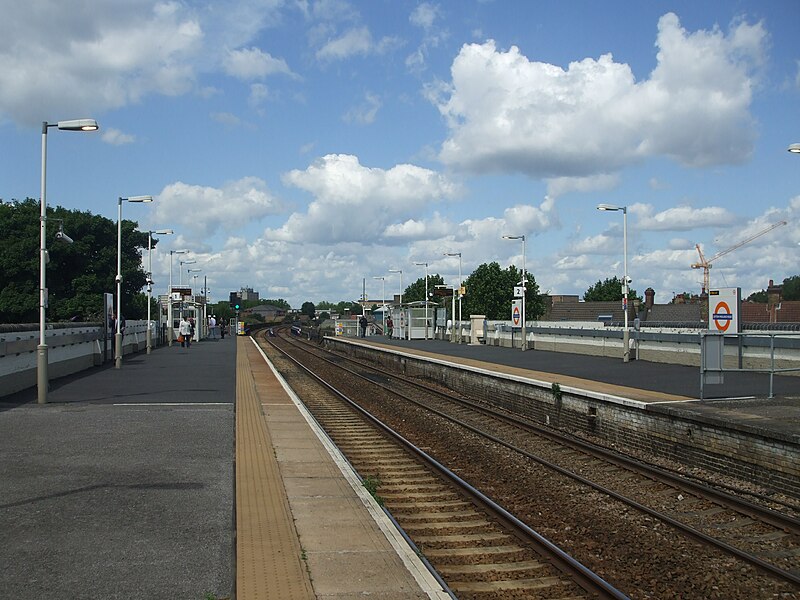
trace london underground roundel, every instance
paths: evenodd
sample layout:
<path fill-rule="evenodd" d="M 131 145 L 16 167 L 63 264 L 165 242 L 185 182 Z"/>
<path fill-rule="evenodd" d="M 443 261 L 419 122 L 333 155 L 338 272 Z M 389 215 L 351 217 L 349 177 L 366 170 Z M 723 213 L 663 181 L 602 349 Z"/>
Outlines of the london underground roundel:
<path fill-rule="evenodd" d="M 717 330 L 721 332 L 727 331 L 733 319 L 733 315 L 729 305 L 725 302 L 720 300 L 715 306 L 712 316 L 714 324 Z"/>

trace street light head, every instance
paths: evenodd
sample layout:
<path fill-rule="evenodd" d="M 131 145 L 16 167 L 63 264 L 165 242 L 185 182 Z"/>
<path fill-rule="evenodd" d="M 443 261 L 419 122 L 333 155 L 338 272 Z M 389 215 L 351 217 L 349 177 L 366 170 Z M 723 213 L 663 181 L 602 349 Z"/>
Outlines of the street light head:
<path fill-rule="evenodd" d="M 73 239 L 64 232 L 60 230 L 54 235 L 56 240 L 69 245 L 73 244 Z"/>
<path fill-rule="evenodd" d="M 162 235 L 167 235 L 174 234 L 174 231 L 171 229 L 165 229 L 161 230 L 152 231 L 151 234 Z"/>
<path fill-rule="evenodd" d="M 597 205 L 597 210 L 606 211 L 618 211 L 623 209 L 623 207 L 621 207 L 614 205 L 603 203 Z"/>
<path fill-rule="evenodd" d="M 791 153 L 800 154 L 800 143 L 794 143 L 789 146 L 787 150 Z"/>
<path fill-rule="evenodd" d="M 99 129 L 97 122 L 93 119 L 78 119 L 72 120 L 59 121 L 57 124 L 58 129 L 72 131 L 94 131 Z"/>
<path fill-rule="evenodd" d="M 456 257 L 455 256 L 461 257 L 461 252 L 457 252 L 453 253 L 444 253 L 444 256 Z"/>
<path fill-rule="evenodd" d="M 525 239 L 525 235 L 504 235 L 503 234 L 502 239 L 512 240 L 516 240 L 520 239 L 524 241 Z"/>
<path fill-rule="evenodd" d="M 133 196 L 125 198 L 120 198 L 120 201 L 125 201 L 133 203 L 146 203 L 153 202 L 153 197 L 149 195 L 143 195 L 141 196 Z"/>

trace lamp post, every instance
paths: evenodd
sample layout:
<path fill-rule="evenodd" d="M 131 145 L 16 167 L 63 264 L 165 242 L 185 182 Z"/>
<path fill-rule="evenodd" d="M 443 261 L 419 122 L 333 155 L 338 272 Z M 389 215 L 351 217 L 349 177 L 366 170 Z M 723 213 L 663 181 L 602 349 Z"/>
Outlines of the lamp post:
<path fill-rule="evenodd" d="M 623 361 L 627 363 L 630 359 L 629 340 L 628 315 L 628 289 L 629 281 L 627 267 L 627 207 L 602 203 L 597 206 L 597 210 L 606 211 L 621 211 L 623 215 L 623 280 L 622 284 L 623 302 L 624 321 L 623 340 Z"/>
<path fill-rule="evenodd" d="M 196 309 L 197 319 L 197 325 L 195 329 L 198 342 L 203 336 L 203 330 L 205 318 L 205 315 L 200 316 L 200 311 Z M 197 268 L 193 269 L 187 269 L 187 275 L 195 273 L 192 277 L 194 281 L 192 288 L 192 297 L 196 307 L 197 307 L 195 290 L 196 290 L 198 276 L 196 273 L 202 272 L 202 269 Z"/>
<path fill-rule="evenodd" d="M 502 239 L 513 240 L 522 239 L 522 285 L 523 289 L 522 300 L 522 320 L 521 327 L 522 339 L 521 350 L 524 351 L 527 349 L 526 330 L 526 295 L 527 291 L 526 266 L 525 235 L 519 235 L 515 236 L 509 235 L 504 235 Z"/>
<path fill-rule="evenodd" d="M 148 231 L 148 263 L 147 286 L 147 322 L 146 345 L 146 353 L 150 355 L 152 347 L 151 316 L 151 298 L 153 281 L 152 280 L 152 247 L 151 242 L 152 235 L 167 235 L 174 234 L 173 229 L 166 229 L 162 230 L 152 230 Z"/>
<path fill-rule="evenodd" d="M 458 320 L 459 324 L 458 329 L 458 342 L 461 343 L 461 331 L 462 309 L 462 292 L 461 294 L 462 286 L 462 252 L 456 252 L 454 253 L 445 253 L 445 256 L 453 257 L 458 256 L 459 260 L 459 275 L 458 298 Z M 455 314 L 454 319 L 455 321 Z"/>
<path fill-rule="evenodd" d="M 170 271 L 169 286 L 168 295 L 172 296 L 171 295 L 172 291 L 172 263 L 173 265 L 172 258 L 173 254 L 183 254 L 188 253 L 188 250 L 170 250 Z"/>
<path fill-rule="evenodd" d="M 428 340 L 428 300 L 429 302 L 428 293 L 428 262 L 421 263 L 413 263 L 417 266 L 425 266 L 425 339 Z"/>
<path fill-rule="evenodd" d="M 191 259 L 187 260 L 179 260 L 179 285 L 182 286 L 182 269 L 183 265 L 190 264 L 194 264 L 196 263 L 196 259 Z"/>
<path fill-rule="evenodd" d="M 403 311 L 402 300 L 403 284 L 402 275 L 403 271 L 400 269 L 391 269 L 387 272 L 392 273 L 399 273 L 400 287 L 399 302 L 399 306 L 401 318 L 401 334 L 404 339 L 405 337 L 405 331 L 403 326 L 405 319 L 403 319 Z"/>
<path fill-rule="evenodd" d="M 170 250 L 170 270 L 168 296 L 168 319 L 169 321 L 167 329 L 168 333 L 168 343 L 171 348 L 174 337 L 174 328 L 172 291 L 173 289 L 172 267 L 173 263 L 172 258 L 173 254 L 183 254 L 188 253 L 188 250 Z"/>
<path fill-rule="evenodd" d="M 122 218 L 122 203 L 126 201 L 130 203 L 146 203 L 153 202 L 153 197 L 148 195 L 143 196 L 133 196 L 125 198 L 121 197 L 118 198 L 118 226 L 117 255 L 117 273 L 116 277 L 117 297 L 116 325 L 115 342 L 115 368 L 121 368 L 122 354 L 122 344 L 121 321 L 122 317 L 121 306 L 122 277 L 121 270 L 122 248 L 122 230 L 121 226 Z"/>
<path fill-rule="evenodd" d="M 383 308 L 382 317 L 382 321 L 385 328 L 386 321 L 386 313 L 385 290 L 385 276 L 374 276 L 373 279 L 382 281 L 382 304 Z"/>
<path fill-rule="evenodd" d="M 437 285 L 434 287 L 441 289 L 448 289 L 452 291 L 451 298 L 451 310 L 453 325 L 451 328 L 451 343 L 455 341 L 455 288 L 451 285 Z"/>
<path fill-rule="evenodd" d="M 72 131 L 94 131 L 100 128 L 94 119 L 62 120 L 56 123 L 42 122 L 41 174 L 40 217 L 40 274 L 39 297 L 39 344 L 37 348 L 37 377 L 38 403 L 43 404 L 47 402 L 49 383 L 48 367 L 49 363 L 45 332 L 48 297 L 46 285 L 46 265 L 48 261 L 46 238 L 46 210 L 47 206 L 46 193 L 46 165 L 48 128 L 55 127 L 61 130 Z"/>

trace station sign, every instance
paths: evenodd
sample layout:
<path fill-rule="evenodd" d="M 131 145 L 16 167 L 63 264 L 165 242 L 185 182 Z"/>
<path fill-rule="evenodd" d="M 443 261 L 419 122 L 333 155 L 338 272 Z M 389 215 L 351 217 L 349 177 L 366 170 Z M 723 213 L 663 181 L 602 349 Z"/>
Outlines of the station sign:
<path fill-rule="evenodd" d="M 525 287 L 523 286 L 514 286 L 514 297 L 516 298 L 520 298 L 524 297 L 525 293 Z"/>
<path fill-rule="evenodd" d="M 741 288 L 723 288 L 715 290 L 710 290 L 708 298 L 708 316 L 709 330 L 719 333 L 727 333 L 731 334 L 740 333 Z"/>
<path fill-rule="evenodd" d="M 512 300 L 512 314 L 511 318 L 513 327 L 521 327 L 522 321 L 522 300 Z"/>

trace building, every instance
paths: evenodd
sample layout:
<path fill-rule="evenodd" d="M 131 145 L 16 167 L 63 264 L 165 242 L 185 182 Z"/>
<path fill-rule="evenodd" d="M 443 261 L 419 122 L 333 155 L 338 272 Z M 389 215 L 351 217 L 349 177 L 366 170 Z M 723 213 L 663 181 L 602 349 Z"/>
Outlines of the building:
<path fill-rule="evenodd" d="M 254 291 L 252 288 L 248 288 L 242 287 L 239 294 L 239 298 L 243 301 L 259 301 L 259 293 Z"/>

